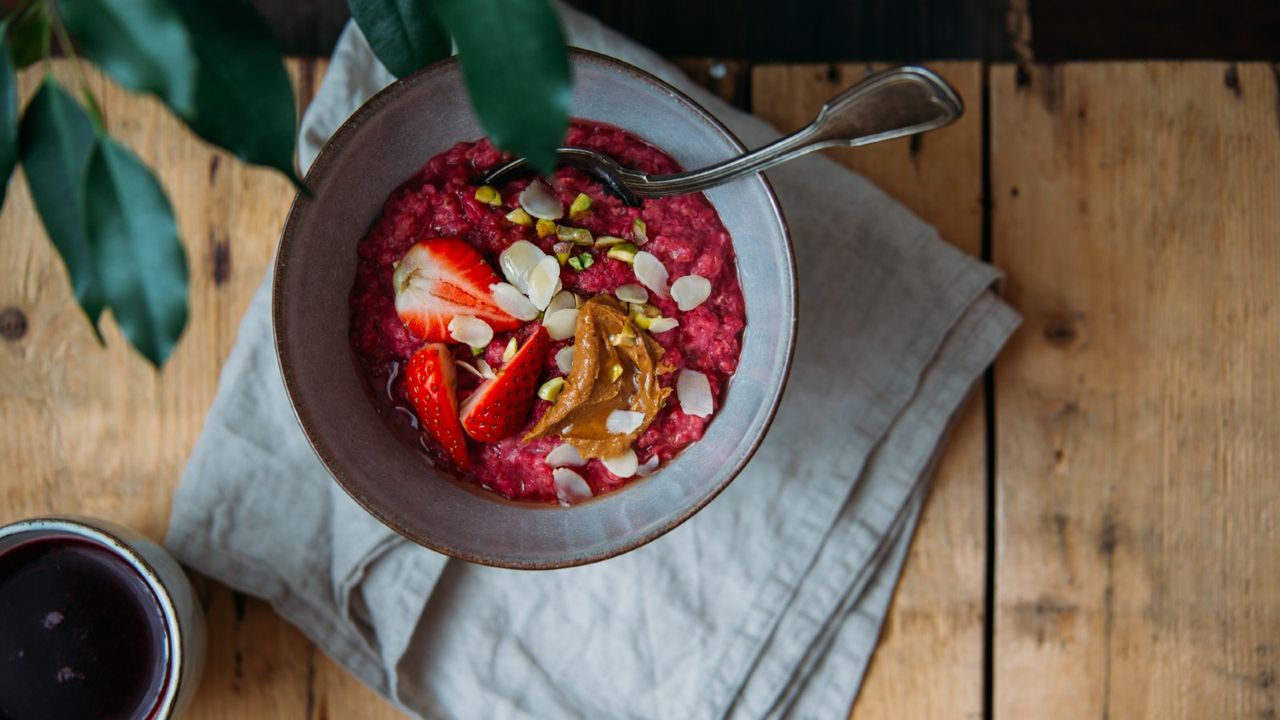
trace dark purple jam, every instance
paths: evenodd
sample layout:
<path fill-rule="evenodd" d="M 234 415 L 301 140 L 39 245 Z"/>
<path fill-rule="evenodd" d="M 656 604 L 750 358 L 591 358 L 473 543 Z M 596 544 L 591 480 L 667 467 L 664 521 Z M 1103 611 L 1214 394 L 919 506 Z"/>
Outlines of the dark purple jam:
<path fill-rule="evenodd" d="M 104 547 L 67 535 L 44 536 L 23 540 L 21 535 L 9 539 L 9 547 L 0 544 L 0 719 L 15 720 L 62 718 L 117 720 L 149 717 L 164 686 L 167 661 L 164 619 L 157 600 L 141 576 L 130 565 Z"/>

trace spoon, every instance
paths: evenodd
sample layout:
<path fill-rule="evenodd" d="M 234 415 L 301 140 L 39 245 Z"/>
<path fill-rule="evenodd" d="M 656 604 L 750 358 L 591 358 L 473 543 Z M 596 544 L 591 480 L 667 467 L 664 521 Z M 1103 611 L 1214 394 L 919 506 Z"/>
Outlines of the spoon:
<path fill-rule="evenodd" d="M 860 146 L 922 133 L 945 126 L 963 114 L 963 104 L 953 89 L 932 71 L 919 66 L 903 66 L 874 73 L 827 101 L 809 125 L 766 146 L 700 169 L 661 175 L 651 175 L 623 167 L 610 157 L 586 148 L 562 147 L 557 149 L 557 164 L 575 166 L 595 176 L 614 194 L 631 206 L 639 206 L 641 198 L 655 198 L 701 191 L 752 173 L 757 173 L 815 150 L 838 146 Z M 482 184 L 497 185 L 518 174 L 533 170 L 524 158 L 517 158 L 490 171 L 482 180 Z"/>

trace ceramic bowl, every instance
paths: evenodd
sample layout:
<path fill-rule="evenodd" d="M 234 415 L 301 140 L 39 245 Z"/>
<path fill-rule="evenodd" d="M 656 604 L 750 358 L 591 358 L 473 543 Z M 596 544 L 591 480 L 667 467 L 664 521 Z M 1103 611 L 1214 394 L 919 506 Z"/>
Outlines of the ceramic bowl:
<path fill-rule="evenodd" d="M 367 511 L 412 541 L 457 558 L 503 567 L 548 568 L 585 564 L 631 550 L 667 532 L 702 508 L 740 472 L 763 438 L 779 403 L 790 367 L 796 324 L 796 279 L 789 233 L 774 194 L 763 176 L 745 178 L 706 192 L 733 238 L 747 315 L 740 365 L 706 434 L 649 478 L 636 479 L 622 489 L 570 508 L 507 501 L 456 479 L 431 465 L 421 451 L 402 444 L 378 415 L 349 343 L 350 311 L 348 299 L 357 265 L 356 245 L 381 214 L 385 199 L 433 156 L 458 143 L 486 135 L 472 113 L 458 65 L 450 59 L 393 84 L 369 100 L 342 125 L 319 154 L 305 179 L 314 196 L 299 196 L 289 214 L 277 256 L 273 300 L 274 335 L 284 381 L 303 430 L 334 479 Z M 744 147 L 722 124 L 684 94 L 637 68 L 597 54 L 574 50 L 570 57 L 574 80 L 571 115 L 617 125 L 664 149 L 686 168 L 701 166 L 739 154 Z"/>

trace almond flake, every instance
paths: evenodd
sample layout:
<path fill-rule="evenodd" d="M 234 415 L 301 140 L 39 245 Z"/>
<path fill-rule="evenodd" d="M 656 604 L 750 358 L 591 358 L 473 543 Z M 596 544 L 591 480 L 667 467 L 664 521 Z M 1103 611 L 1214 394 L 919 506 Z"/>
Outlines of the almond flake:
<path fill-rule="evenodd" d="M 541 310 L 545 310 L 551 300 L 562 288 L 560 277 L 560 266 L 556 258 L 544 256 L 530 272 L 528 278 L 528 296 L 533 305 Z"/>
<path fill-rule="evenodd" d="M 451 319 L 448 325 L 448 329 L 453 340 L 474 348 L 483 348 L 491 342 L 493 337 L 493 331 L 490 325 L 483 320 L 470 316 L 458 315 Z"/>
<path fill-rule="evenodd" d="M 693 370 L 685 369 L 680 372 L 677 382 L 677 395 L 681 408 L 685 414 L 699 417 L 708 417 L 713 410 L 713 401 L 708 379 L 703 373 Z"/>
<path fill-rule="evenodd" d="M 555 353 L 555 362 L 558 369 L 567 375 L 571 369 L 574 356 L 574 349 L 572 345 L 568 345 Z"/>
<path fill-rule="evenodd" d="M 545 316 L 543 322 L 548 334 L 553 341 L 565 340 L 574 336 L 578 313 L 577 308 L 558 310 Z"/>
<path fill-rule="evenodd" d="M 701 304 L 709 297 L 712 287 L 710 281 L 698 275 L 687 275 L 676 280 L 671 287 L 671 298 L 676 301 L 679 310 L 684 311 L 692 310 Z"/>
<path fill-rule="evenodd" d="M 546 255 L 539 247 L 526 240 L 518 240 L 502 252 L 499 257 L 499 264 L 503 275 L 511 285 L 515 286 L 522 293 L 528 293 L 528 279 L 531 272 Z"/>
<path fill-rule="evenodd" d="M 628 283 L 620 286 L 615 291 L 615 296 L 621 301 L 625 303 L 643 304 L 647 303 L 649 296 L 645 288 L 640 285 L 632 283 Z"/>
<path fill-rule="evenodd" d="M 624 410 L 614 410 L 606 417 L 606 430 L 612 434 L 628 435 L 638 429 L 644 421 L 644 414 L 639 412 Z"/>
<path fill-rule="evenodd" d="M 569 466 L 579 467 L 585 465 L 586 461 L 575 447 L 567 443 L 563 443 L 552 450 L 545 456 L 545 462 L 553 468 Z"/>
<path fill-rule="evenodd" d="M 633 266 L 637 279 L 647 288 L 662 297 L 667 297 L 669 275 L 664 265 L 652 254 L 646 251 L 640 251 L 635 254 Z"/>
<path fill-rule="evenodd" d="M 561 467 L 553 470 L 553 480 L 556 490 L 557 498 L 560 504 L 567 507 L 579 502 L 589 499 L 593 496 L 590 487 L 582 476 L 573 470 Z"/>
<path fill-rule="evenodd" d="M 675 318 L 660 317 L 650 321 L 647 329 L 651 333 L 661 333 L 666 332 L 678 326 L 679 322 Z"/>
<path fill-rule="evenodd" d="M 633 449 L 628 449 L 619 455 L 608 458 L 602 458 L 601 460 L 604 465 L 611 473 L 620 478 L 628 478 L 634 475 L 638 468 L 638 462 L 636 454 Z"/>
<path fill-rule="evenodd" d="M 527 322 L 537 318 L 539 311 L 517 287 L 509 283 L 498 283 L 490 286 L 490 291 L 497 306 L 505 312 L 519 320 Z"/>
<path fill-rule="evenodd" d="M 558 195 L 544 182 L 535 179 L 520 193 L 519 202 L 523 209 L 534 217 L 546 220 L 556 220 L 562 217 L 564 213 L 564 207 Z"/>

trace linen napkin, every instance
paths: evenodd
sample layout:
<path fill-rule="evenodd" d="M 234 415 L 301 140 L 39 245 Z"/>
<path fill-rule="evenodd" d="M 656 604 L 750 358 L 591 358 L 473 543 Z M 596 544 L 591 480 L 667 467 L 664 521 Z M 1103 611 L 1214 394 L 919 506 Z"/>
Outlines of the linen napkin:
<path fill-rule="evenodd" d="M 800 325 L 793 374 L 773 427 L 753 461 L 723 494 L 688 522 L 645 547 L 596 565 L 545 572 L 508 571 L 455 561 L 407 542 L 359 509 L 329 478 L 296 424 L 278 371 L 270 329 L 268 278 L 251 304 L 222 375 L 219 391 L 174 501 L 167 544 L 188 565 L 238 589 L 264 598 L 341 664 L 412 716 L 448 718 L 691 718 L 844 717 L 857 692 L 903 564 L 936 456 L 956 409 L 1019 321 L 991 290 L 1000 273 L 941 242 L 935 231 L 860 177 L 819 156 L 786 163 L 769 173 L 794 234 L 800 287 Z M 342 35 L 322 87 L 303 119 L 300 160 L 307 167 L 330 134 L 362 101 L 392 80 L 353 24 Z M 559 7 L 570 44 L 603 52 L 645 68 L 692 95 L 753 148 L 778 136 L 775 130 L 704 92 L 663 60 L 570 8 Z"/>

